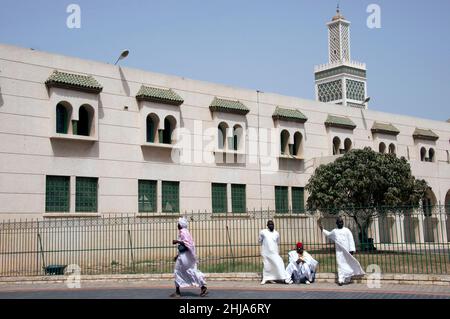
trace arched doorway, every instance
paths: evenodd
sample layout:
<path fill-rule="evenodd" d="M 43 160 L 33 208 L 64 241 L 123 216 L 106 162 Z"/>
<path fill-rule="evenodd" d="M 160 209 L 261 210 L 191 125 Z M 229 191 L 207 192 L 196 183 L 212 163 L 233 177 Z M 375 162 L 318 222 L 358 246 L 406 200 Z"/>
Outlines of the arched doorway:
<path fill-rule="evenodd" d="M 288 155 L 289 153 L 289 149 L 288 145 L 290 136 L 289 132 L 287 130 L 283 130 L 280 135 L 280 150 L 282 155 Z"/>
<path fill-rule="evenodd" d="M 298 156 L 302 156 L 303 154 L 302 140 L 303 140 L 302 134 L 300 132 L 296 132 L 294 135 L 294 147 L 293 154 L 291 155 Z"/>
<path fill-rule="evenodd" d="M 86 136 L 90 136 L 91 132 L 91 126 L 94 114 L 94 111 L 92 107 L 88 105 L 82 105 L 79 109 L 79 118 L 77 124 L 76 135 Z"/>
<path fill-rule="evenodd" d="M 433 216 L 433 211 L 437 202 L 436 197 L 430 187 L 426 193 L 422 201 L 422 205 L 424 218 L 423 220 L 424 242 L 435 242 L 435 232 L 437 224 L 436 225 L 436 220 Z"/>
<path fill-rule="evenodd" d="M 164 121 L 163 139 L 162 143 L 165 144 L 171 144 L 174 142 L 173 139 L 173 133 L 176 127 L 176 119 L 172 116 L 167 116 Z"/>
<path fill-rule="evenodd" d="M 341 142 L 339 138 L 338 137 L 334 137 L 333 140 L 333 155 L 339 155 L 340 153 L 340 148 Z"/>
<path fill-rule="evenodd" d="M 151 143 L 155 143 L 158 130 L 159 120 L 158 116 L 156 114 L 152 113 L 147 116 L 146 123 L 146 142 Z"/>
<path fill-rule="evenodd" d="M 225 122 L 221 122 L 218 126 L 218 149 L 222 150 L 226 148 L 226 138 L 228 127 L 228 126 Z"/>
<path fill-rule="evenodd" d="M 57 104 L 56 109 L 56 133 L 62 134 L 66 134 L 68 133 L 69 121 L 70 115 L 72 108 L 70 104 L 66 102 L 61 102 Z"/>
<path fill-rule="evenodd" d="M 394 144 L 392 142 L 389 146 L 389 154 L 397 155 L 396 154 L 396 149 Z"/>
<path fill-rule="evenodd" d="M 345 153 L 349 152 L 352 148 L 352 141 L 348 138 L 346 138 L 344 142 Z"/>
<path fill-rule="evenodd" d="M 233 148 L 231 148 L 235 151 L 241 150 L 243 147 L 242 142 L 243 144 L 242 136 L 243 138 L 243 130 L 241 126 L 237 124 L 233 127 Z"/>

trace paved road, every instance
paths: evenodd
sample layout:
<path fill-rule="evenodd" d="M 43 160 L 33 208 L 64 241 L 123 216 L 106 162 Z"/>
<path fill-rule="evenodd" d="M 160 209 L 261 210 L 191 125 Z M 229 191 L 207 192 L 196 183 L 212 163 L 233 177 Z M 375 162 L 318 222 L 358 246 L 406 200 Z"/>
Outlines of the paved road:
<path fill-rule="evenodd" d="M 450 286 L 436 286 L 392 285 L 382 287 L 378 289 L 370 289 L 363 285 L 351 285 L 340 287 L 333 284 L 293 285 L 282 285 L 276 284 L 261 286 L 253 282 L 211 282 L 209 286 L 210 292 L 206 299 L 343 299 L 450 299 Z M 80 289 L 68 289 L 64 284 L 0 285 L 0 299 L 125 299 L 168 299 L 173 290 L 170 282 L 163 282 L 113 283 L 84 283 Z M 182 291 L 183 295 L 182 299 L 201 299 L 198 295 L 200 289 L 186 289 Z"/>
<path fill-rule="evenodd" d="M 450 295 L 430 294 L 393 293 L 385 292 L 376 293 L 358 292 L 336 292 L 314 291 L 305 291 L 301 292 L 295 291 L 281 291 L 271 292 L 252 290 L 246 291 L 224 290 L 214 290 L 205 298 L 220 299 L 450 299 Z M 48 291 L 6 292 L 0 293 L 0 299 L 166 299 L 173 291 L 169 289 L 104 289 L 88 290 L 80 289 L 82 290 L 62 291 Z M 200 299 L 197 292 L 192 291 L 188 291 L 183 294 L 183 299 Z"/>

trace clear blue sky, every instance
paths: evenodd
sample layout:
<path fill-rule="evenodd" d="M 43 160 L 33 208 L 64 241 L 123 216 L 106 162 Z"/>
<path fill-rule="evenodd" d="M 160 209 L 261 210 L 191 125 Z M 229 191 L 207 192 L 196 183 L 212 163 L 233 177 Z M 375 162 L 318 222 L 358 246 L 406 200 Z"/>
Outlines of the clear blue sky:
<path fill-rule="evenodd" d="M 132 52 L 120 65 L 200 80 L 310 99 L 314 98 L 313 65 L 327 63 L 327 30 L 325 24 L 335 14 L 336 0 L 307 1 L 303 0 L 144 0 L 115 1 L 111 0 L 34 0 L 1 0 L 0 23 L 0 42 L 109 63 L 113 63 L 122 49 L 127 48 Z M 450 104 L 448 95 L 450 88 L 450 0 L 421 1 L 407 0 L 340 0 L 341 12 L 351 23 L 352 59 L 367 63 L 368 73 L 368 94 L 372 97 L 370 109 L 440 120 L 450 119 Z M 366 7 L 374 2 L 381 7 L 381 29 L 369 29 L 366 25 L 367 16 Z M 81 6 L 81 29 L 68 29 L 66 8 L 71 2 Z"/>

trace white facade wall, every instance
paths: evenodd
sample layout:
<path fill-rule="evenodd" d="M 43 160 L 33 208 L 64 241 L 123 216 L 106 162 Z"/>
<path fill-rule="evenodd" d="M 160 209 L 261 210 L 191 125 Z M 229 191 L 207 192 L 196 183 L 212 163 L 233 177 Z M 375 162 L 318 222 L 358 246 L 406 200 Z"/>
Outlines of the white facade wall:
<path fill-rule="evenodd" d="M 259 92 L 126 68 L 4 45 L 0 45 L 0 218 L 24 218 L 45 216 L 45 175 L 99 177 L 99 214 L 114 213 L 138 213 L 138 179 L 180 182 L 180 211 L 211 211 L 211 183 L 246 184 L 247 209 L 275 209 L 274 185 L 304 187 L 319 162 L 332 155 L 332 141 L 334 136 L 339 136 L 342 142 L 348 137 L 352 140 L 352 148 L 372 147 L 376 151 L 381 141 L 395 144 L 397 155 L 409 158 L 414 176 L 425 179 L 430 185 L 439 204 L 444 204 L 446 195 L 450 188 L 450 166 L 448 162 L 450 123 L 346 107 L 274 94 Z M 171 113 L 177 120 L 177 128 L 188 132 L 186 145 L 183 140 L 181 151 L 184 155 L 191 154 L 192 163 L 175 163 L 170 155 L 178 150 L 142 146 L 145 135 L 145 117 L 153 107 L 164 116 Z M 78 104 L 88 101 L 95 107 L 95 135 L 93 139 L 75 140 L 54 138 L 56 104 L 65 98 Z M 308 121 L 297 126 L 303 137 L 303 160 L 278 159 L 279 139 L 271 140 L 269 132 L 277 127 L 271 116 L 277 106 L 298 109 L 308 117 Z M 209 128 L 214 131 L 222 120 L 248 128 L 245 134 L 246 155 L 244 164 L 218 164 L 212 151 L 204 152 L 204 147 L 211 138 L 204 131 Z M 56 89 L 48 90 L 44 83 L 54 70 L 91 75 L 104 87 L 100 95 Z M 171 89 L 185 99 L 181 107 L 137 101 L 135 96 L 142 85 Z M 246 116 L 210 112 L 209 105 L 216 96 L 220 98 L 240 101 L 251 110 Z M 328 114 L 350 118 L 358 127 L 353 131 L 333 128 L 327 129 L 324 124 Z M 372 134 L 371 129 L 374 121 L 393 124 L 401 131 L 397 137 L 380 134 Z M 440 137 L 436 142 L 415 141 L 412 136 L 416 127 L 433 130 Z M 420 162 L 420 149 L 421 145 L 432 146 L 436 153 L 436 163 Z M 256 156 L 248 155 L 252 146 L 258 152 Z M 251 142 L 260 139 L 260 144 L 257 148 Z M 197 160 L 208 155 L 210 162 Z M 285 123 L 286 127 L 292 128 L 292 123 Z"/>

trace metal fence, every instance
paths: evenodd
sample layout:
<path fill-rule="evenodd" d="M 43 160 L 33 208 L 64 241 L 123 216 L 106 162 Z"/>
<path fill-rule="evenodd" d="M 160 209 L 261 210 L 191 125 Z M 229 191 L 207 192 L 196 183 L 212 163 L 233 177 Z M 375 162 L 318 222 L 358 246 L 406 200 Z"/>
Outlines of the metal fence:
<path fill-rule="evenodd" d="M 177 215 L 157 216 L 110 215 L 101 217 L 44 219 L 20 221 L 5 221 L 0 224 L 0 276 L 33 276 L 57 274 L 68 265 L 79 265 L 82 274 L 172 273 L 174 264 L 173 259 L 177 252 L 172 240 L 177 238 Z M 276 230 L 280 233 L 280 254 L 287 263 L 288 251 L 294 249 L 296 242 L 302 241 L 306 250 L 320 262 L 318 272 L 336 272 L 335 245 L 324 238 L 317 224 L 318 214 L 294 214 L 290 212 L 279 214 L 268 210 L 234 214 L 188 213 L 182 214 L 189 219 L 189 228 L 196 243 L 200 270 L 206 273 L 217 272 L 262 272 L 262 265 L 258 236 L 261 229 L 265 228 L 269 218 L 274 221 Z M 354 220 L 342 213 L 346 226 L 352 230 L 357 246 L 356 257 L 364 268 L 373 264 L 378 265 L 383 273 L 448 274 L 450 270 L 450 211 L 443 206 L 436 206 L 429 210 L 391 210 L 371 220 L 366 239 L 362 239 Z M 329 214 L 321 218 L 325 229 L 334 229 L 336 216 Z"/>

